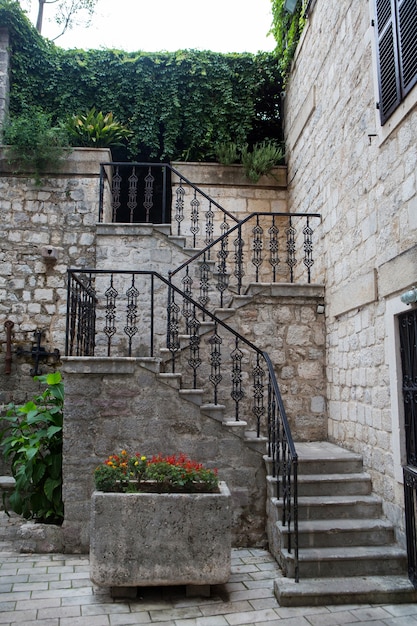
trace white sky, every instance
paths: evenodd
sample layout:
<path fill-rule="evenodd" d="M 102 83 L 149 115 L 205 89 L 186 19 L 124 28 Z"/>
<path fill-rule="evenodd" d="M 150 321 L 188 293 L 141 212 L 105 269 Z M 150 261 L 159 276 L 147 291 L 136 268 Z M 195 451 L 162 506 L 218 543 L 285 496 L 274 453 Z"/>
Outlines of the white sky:
<path fill-rule="evenodd" d="M 276 46 L 272 36 L 267 36 L 272 21 L 271 0 L 98 0 L 92 25 L 88 28 L 74 28 L 55 42 L 63 48 L 116 48 L 128 51 L 172 51 L 190 48 L 220 52 L 247 52 L 270 51 Z M 52 38 L 57 34 L 57 27 L 50 18 L 54 7 L 46 5 L 44 12 L 43 36 Z M 37 0 L 20 0 L 24 8 L 31 6 L 30 18 L 35 22 L 36 16 Z"/>

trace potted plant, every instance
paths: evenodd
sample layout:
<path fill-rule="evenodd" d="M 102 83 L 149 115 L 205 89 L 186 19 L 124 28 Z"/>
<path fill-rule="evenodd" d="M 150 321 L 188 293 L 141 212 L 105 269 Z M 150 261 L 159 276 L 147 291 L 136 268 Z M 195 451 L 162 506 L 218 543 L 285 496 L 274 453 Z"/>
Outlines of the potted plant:
<path fill-rule="evenodd" d="M 230 576 L 231 554 L 231 495 L 225 483 L 218 480 L 217 472 L 191 460 L 183 454 L 170 456 L 157 455 L 149 459 L 139 453 L 132 456 L 123 450 L 120 454 L 112 454 L 94 471 L 96 488 L 92 496 L 90 547 L 90 577 L 95 584 L 113 589 L 171 585 L 207 586 L 226 582 Z"/>

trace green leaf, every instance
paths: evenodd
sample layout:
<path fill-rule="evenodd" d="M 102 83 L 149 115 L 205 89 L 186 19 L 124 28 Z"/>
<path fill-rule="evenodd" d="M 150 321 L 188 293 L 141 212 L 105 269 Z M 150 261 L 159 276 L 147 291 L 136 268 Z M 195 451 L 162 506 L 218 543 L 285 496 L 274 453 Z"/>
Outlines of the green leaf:
<path fill-rule="evenodd" d="M 53 496 L 55 489 L 56 489 L 61 486 L 61 481 L 58 479 L 54 479 L 48 478 L 45 482 L 44 488 L 44 492 L 50 502 L 51 501 L 53 500 Z"/>

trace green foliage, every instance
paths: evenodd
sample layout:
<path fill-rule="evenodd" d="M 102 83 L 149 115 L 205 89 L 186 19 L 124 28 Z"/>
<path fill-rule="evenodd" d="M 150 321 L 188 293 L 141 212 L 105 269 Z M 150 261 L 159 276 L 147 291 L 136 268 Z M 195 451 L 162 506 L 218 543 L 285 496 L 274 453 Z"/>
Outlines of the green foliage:
<path fill-rule="evenodd" d="M 0 434 L 1 449 L 6 460 L 11 462 L 12 473 L 16 481 L 15 487 L 8 500 L 8 505 L 13 511 L 27 519 L 32 518 L 42 522 L 60 524 L 63 519 L 62 484 L 62 438 L 64 389 L 60 373 L 56 372 L 34 378 L 47 387 L 44 391 L 22 406 L 17 406 L 12 403 L 8 405 L 6 415 L 3 419 L 7 425 Z"/>
<path fill-rule="evenodd" d="M 284 83 L 288 75 L 293 57 L 305 23 L 304 11 L 303 4 L 305 3 L 298 0 L 295 12 L 292 14 L 285 10 L 284 5 L 285 0 L 271 0 L 272 6 L 273 25 L 270 31 L 277 42 L 276 53 L 279 60 L 279 66 Z"/>
<path fill-rule="evenodd" d="M 53 126 L 50 115 L 37 109 L 32 109 L 6 122 L 3 130 L 5 142 L 8 146 L 6 153 L 7 161 L 14 166 L 16 172 L 27 171 L 33 171 L 35 175 L 35 181 L 37 185 L 41 185 L 41 176 L 52 163 L 56 167 L 58 162 L 63 159 L 68 152 L 68 139 L 66 131 L 62 125 Z"/>
<path fill-rule="evenodd" d="M 224 165 L 229 165 L 237 163 L 240 161 L 241 152 L 241 148 L 237 144 L 233 142 L 226 142 L 215 145 L 215 155 L 218 162 Z"/>
<path fill-rule="evenodd" d="M 101 112 L 96 112 L 95 108 L 93 108 L 85 114 L 72 115 L 67 121 L 66 126 L 71 142 L 74 146 L 89 147 L 106 147 L 118 145 L 123 145 L 123 141 L 129 138 L 133 134 L 124 125 L 115 120 L 111 112 L 105 115 Z"/>
<path fill-rule="evenodd" d="M 220 163 L 227 165 L 240 162 L 244 165 L 245 174 L 252 182 L 256 183 L 262 175 L 269 174 L 274 167 L 282 162 L 284 157 L 284 151 L 282 146 L 275 141 L 265 140 L 255 144 L 251 150 L 249 148 L 247 144 L 240 146 L 234 143 L 227 143 L 216 145 L 216 155 Z"/>
<path fill-rule="evenodd" d="M 115 50 L 63 50 L 41 38 L 19 10 L 18 3 L 8 0 L 0 0 L 0 22 L 9 28 L 12 55 L 10 109 L 11 115 L 16 116 L 29 107 L 36 107 L 40 101 L 44 111 L 51 114 L 55 123 L 77 112 L 93 109 L 113 112 L 114 117 L 133 132 L 127 151 L 119 156 L 140 160 L 169 160 L 174 159 L 209 160 L 214 158 L 213 148 L 216 143 L 230 142 L 254 144 L 268 137 L 281 139 L 280 94 L 282 88 L 277 60 L 274 54 L 220 54 L 208 51 L 185 50 L 174 52 L 147 53 L 143 52 L 131 53 Z"/>
<path fill-rule="evenodd" d="M 272 168 L 282 162 L 284 155 L 284 151 L 282 147 L 275 142 L 268 140 L 255 144 L 250 151 L 246 145 L 242 151 L 242 162 L 246 175 L 252 182 L 256 183 L 262 175 L 265 175 L 271 172 Z"/>

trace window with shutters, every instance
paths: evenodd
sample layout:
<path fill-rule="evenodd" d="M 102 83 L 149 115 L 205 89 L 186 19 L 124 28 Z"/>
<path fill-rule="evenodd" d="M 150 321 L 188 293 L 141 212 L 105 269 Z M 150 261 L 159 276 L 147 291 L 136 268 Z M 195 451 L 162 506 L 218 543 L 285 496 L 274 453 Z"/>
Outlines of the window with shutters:
<path fill-rule="evenodd" d="M 375 0 L 375 28 L 377 40 L 378 73 L 379 85 L 379 107 L 382 126 L 417 82 L 417 0 Z"/>

